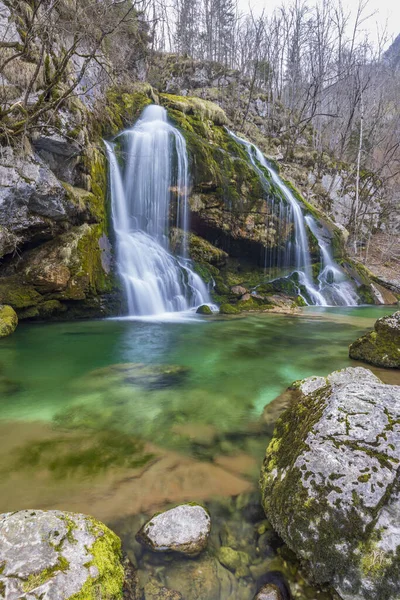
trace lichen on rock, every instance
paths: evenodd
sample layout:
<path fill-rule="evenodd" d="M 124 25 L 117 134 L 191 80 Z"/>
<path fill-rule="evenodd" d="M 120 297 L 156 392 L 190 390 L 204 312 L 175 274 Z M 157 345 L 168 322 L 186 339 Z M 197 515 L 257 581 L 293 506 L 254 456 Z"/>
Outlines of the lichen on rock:
<path fill-rule="evenodd" d="M 65 600 L 122 600 L 125 574 L 121 559 L 121 546 L 119 538 L 103 524 L 93 518 L 80 514 L 57 511 L 25 510 L 0 515 L 0 585 L 7 600 L 31 599 L 35 598 Z"/>
<path fill-rule="evenodd" d="M 261 487 L 264 510 L 276 530 L 284 540 L 308 566 L 315 582 L 331 584 L 345 600 L 368 599 L 368 600 L 395 599 L 400 587 L 400 537 L 397 523 L 400 512 L 399 474 L 400 454 L 400 387 L 384 384 L 368 370 L 358 367 L 332 373 L 327 377 L 309 378 L 292 386 L 290 405 L 277 422 L 273 438 L 267 450 L 261 475 Z"/>

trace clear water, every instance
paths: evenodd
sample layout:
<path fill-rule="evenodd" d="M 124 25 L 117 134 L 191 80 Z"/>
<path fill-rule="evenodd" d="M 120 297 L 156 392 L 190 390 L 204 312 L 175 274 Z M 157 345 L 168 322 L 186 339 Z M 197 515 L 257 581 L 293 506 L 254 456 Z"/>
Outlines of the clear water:
<path fill-rule="evenodd" d="M 201 500 L 210 496 L 240 493 L 256 480 L 261 458 L 269 439 L 260 420 L 263 407 L 274 399 L 294 380 L 312 375 L 324 374 L 352 364 L 347 355 L 348 344 L 369 328 L 377 317 L 392 312 L 388 307 L 306 309 L 301 316 L 259 315 L 233 318 L 196 318 L 162 322 L 116 320 L 20 326 L 14 335 L 0 341 L 0 512 L 25 507 L 54 507 L 87 512 L 109 521 L 121 515 L 158 507 L 165 502 L 186 499 Z M 176 466 L 174 483 L 167 491 L 164 465 L 172 462 Z M 385 381 L 400 383 L 400 374 L 394 371 L 378 371 Z M 164 373 L 153 369 L 158 365 L 176 365 L 181 368 Z M 135 477 L 142 468 L 147 473 L 138 489 Z M 201 483 L 193 480 L 192 473 L 201 473 Z"/>

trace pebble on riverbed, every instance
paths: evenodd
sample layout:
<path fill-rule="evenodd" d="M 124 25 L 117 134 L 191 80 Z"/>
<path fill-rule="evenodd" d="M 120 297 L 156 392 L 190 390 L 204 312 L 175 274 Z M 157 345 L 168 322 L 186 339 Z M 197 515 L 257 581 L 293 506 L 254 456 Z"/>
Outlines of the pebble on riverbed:
<path fill-rule="evenodd" d="M 146 546 L 155 552 L 175 552 L 191 556 L 195 556 L 199 554 L 206 548 L 211 528 L 211 522 L 209 514 L 202 506 L 194 504 L 183 504 L 154 516 L 143 526 L 137 534 L 136 538 L 142 545 Z"/>

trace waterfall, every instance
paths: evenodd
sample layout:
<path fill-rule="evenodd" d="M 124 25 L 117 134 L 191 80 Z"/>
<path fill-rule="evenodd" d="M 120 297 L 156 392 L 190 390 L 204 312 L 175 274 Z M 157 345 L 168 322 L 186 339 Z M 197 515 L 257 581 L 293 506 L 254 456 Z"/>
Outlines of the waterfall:
<path fill-rule="evenodd" d="M 135 126 L 122 132 L 113 142 L 105 142 L 109 163 L 112 217 L 116 241 L 117 267 L 125 289 L 129 315 L 157 315 L 170 312 L 184 311 L 209 302 L 208 291 L 203 281 L 193 270 L 187 255 L 188 211 L 188 161 L 185 140 L 181 133 L 168 122 L 166 110 L 160 106 L 152 105 L 146 108 Z M 170 203 L 172 194 L 176 195 L 176 225 L 183 232 L 179 258 L 169 252 Z M 120 163 L 119 145 L 122 149 L 122 167 Z"/>
<path fill-rule="evenodd" d="M 269 164 L 259 148 L 229 131 L 230 135 L 239 143 L 245 147 L 250 160 L 259 177 L 266 192 L 270 190 L 270 184 L 263 170 L 268 172 L 273 183 L 283 197 L 274 199 L 269 203 L 270 217 L 265 226 L 269 226 L 271 220 L 279 223 L 278 235 L 282 231 L 293 230 L 293 235 L 289 236 L 282 248 L 278 250 L 276 240 L 270 249 L 268 262 L 265 266 L 281 269 L 292 266 L 297 274 L 299 286 L 299 295 L 309 304 L 324 306 L 338 305 L 353 306 L 358 304 L 358 296 L 353 285 L 348 279 L 345 273 L 333 259 L 330 240 L 311 215 L 304 216 L 301 206 L 293 193 Z M 313 277 L 307 230 L 306 226 L 312 232 L 318 243 L 321 255 L 321 268 L 318 278 L 318 283 L 314 282 Z"/>

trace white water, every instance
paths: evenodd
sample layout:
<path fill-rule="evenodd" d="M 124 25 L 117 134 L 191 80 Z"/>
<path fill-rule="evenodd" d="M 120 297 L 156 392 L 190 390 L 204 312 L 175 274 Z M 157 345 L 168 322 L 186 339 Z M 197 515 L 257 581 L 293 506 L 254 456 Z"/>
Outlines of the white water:
<path fill-rule="evenodd" d="M 292 192 L 266 160 L 259 148 L 229 131 L 232 137 L 246 148 L 249 157 L 266 191 L 269 191 L 270 185 L 259 164 L 268 171 L 274 184 L 280 191 L 289 209 L 284 209 L 282 201 L 278 202 L 278 211 L 275 203 L 271 208 L 273 213 L 293 226 L 294 231 L 293 242 L 289 239 L 286 243 L 284 252 L 277 256 L 270 252 L 270 266 L 275 266 L 280 268 L 289 266 L 293 264 L 298 275 L 300 285 L 304 287 L 307 295 L 300 294 L 307 304 L 326 306 L 338 305 L 351 306 L 358 304 L 358 296 L 352 284 L 334 260 L 331 251 L 330 240 L 326 241 L 315 220 L 309 215 L 305 217 L 298 201 Z M 318 279 L 318 284 L 313 281 L 311 263 L 306 224 L 317 239 L 321 254 L 321 269 Z"/>
<path fill-rule="evenodd" d="M 152 104 L 144 110 L 141 117 L 132 129 L 125 130 L 118 137 L 123 149 L 124 166 L 120 167 L 115 143 L 106 142 L 110 172 L 110 185 L 113 223 L 115 232 L 118 270 L 125 288 L 129 316 L 161 315 L 172 312 L 188 310 L 209 302 L 208 291 L 203 281 L 192 269 L 187 256 L 188 209 L 187 197 L 189 183 L 186 144 L 180 132 L 168 123 L 166 109 Z M 170 202 L 172 193 L 177 196 L 176 224 L 183 232 L 179 258 L 173 256 L 169 251 Z"/>
<path fill-rule="evenodd" d="M 319 286 L 319 290 L 324 297 L 329 306 L 351 306 L 358 305 L 358 295 L 355 290 L 355 288 L 342 269 L 334 260 L 332 255 L 330 239 L 324 235 L 324 231 L 311 215 L 306 215 L 305 220 L 309 228 L 317 240 L 320 249 L 321 257 L 321 270 L 318 276 Z"/>

